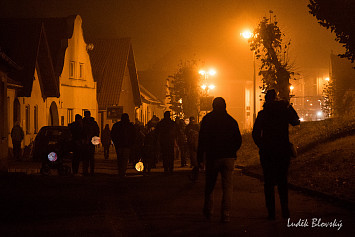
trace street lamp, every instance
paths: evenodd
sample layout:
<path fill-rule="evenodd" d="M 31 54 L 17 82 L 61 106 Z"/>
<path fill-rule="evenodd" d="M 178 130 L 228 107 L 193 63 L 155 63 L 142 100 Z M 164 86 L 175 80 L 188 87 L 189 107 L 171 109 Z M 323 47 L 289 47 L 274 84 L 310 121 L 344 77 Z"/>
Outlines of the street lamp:
<path fill-rule="evenodd" d="M 253 123 L 255 123 L 256 117 L 256 67 L 255 60 L 255 51 L 253 51 Z M 254 34 L 249 30 L 247 30 L 241 33 L 241 35 L 246 39 L 250 39 Z"/>
<path fill-rule="evenodd" d="M 215 85 L 211 84 L 210 83 L 208 80 L 209 76 L 213 76 L 217 73 L 215 69 L 209 69 L 208 71 L 202 70 L 199 71 L 199 74 L 203 76 L 203 83 L 201 87 L 203 90 L 206 97 L 208 96 L 208 90 L 213 90 L 215 87 Z"/>

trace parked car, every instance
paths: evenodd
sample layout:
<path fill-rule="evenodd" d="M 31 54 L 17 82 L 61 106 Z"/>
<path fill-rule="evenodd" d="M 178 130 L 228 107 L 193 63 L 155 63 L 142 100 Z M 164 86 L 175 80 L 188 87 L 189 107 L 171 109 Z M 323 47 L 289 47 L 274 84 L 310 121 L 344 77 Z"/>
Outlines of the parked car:
<path fill-rule="evenodd" d="M 73 149 L 72 136 L 69 128 L 65 126 L 45 126 L 40 129 L 34 141 L 32 154 L 35 161 L 41 161 L 42 163 L 41 174 L 49 174 L 52 169 L 57 169 L 60 175 L 65 175 L 70 173 L 70 167 L 64 164 L 65 159 L 70 160 L 72 156 Z"/>

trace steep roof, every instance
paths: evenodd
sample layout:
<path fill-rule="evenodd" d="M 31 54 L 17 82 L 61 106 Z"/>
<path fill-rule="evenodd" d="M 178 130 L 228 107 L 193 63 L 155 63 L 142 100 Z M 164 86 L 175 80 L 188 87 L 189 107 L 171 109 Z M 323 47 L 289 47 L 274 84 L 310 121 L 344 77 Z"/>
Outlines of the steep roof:
<path fill-rule="evenodd" d="M 59 97 L 59 77 L 63 68 L 64 62 L 65 51 L 68 45 L 68 39 L 71 38 L 74 28 L 74 22 L 77 15 L 64 18 L 45 18 L 23 19 L 0 19 L 0 43 L 5 51 L 23 70 L 9 72 L 9 76 L 15 80 L 20 82 L 24 87 L 19 92 L 19 96 L 29 97 L 31 94 L 35 69 L 37 69 L 40 79 L 43 97 Z"/>
<path fill-rule="evenodd" d="M 149 91 L 141 84 L 139 84 L 141 94 L 141 98 L 143 102 L 150 104 L 159 105 L 163 105 L 163 103 L 155 96 Z"/>
<path fill-rule="evenodd" d="M 99 109 L 106 109 L 107 106 L 118 105 L 126 66 L 128 67 L 135 105 L 137 106 L 141 105 L 140 90 L 139 91 L 137 72 L 130 38 L 121 38 L 119 39 L 101 39 L 89 40 L 94 45 L 93 50 L 89 51 L 92 68 L 93 76 L 97 82 L 97 94 Z"/>

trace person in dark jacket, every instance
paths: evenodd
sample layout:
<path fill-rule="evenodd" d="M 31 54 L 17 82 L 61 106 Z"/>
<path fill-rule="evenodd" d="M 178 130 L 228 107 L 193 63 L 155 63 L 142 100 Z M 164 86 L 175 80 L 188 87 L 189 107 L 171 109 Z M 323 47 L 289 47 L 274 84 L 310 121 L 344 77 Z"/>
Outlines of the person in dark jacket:
<path fill-rule="evenodd" d="M 88 170 L 90 165 L 90 175 L 94 175 L 94 169 L 95 165 L 94 160 L 95 146 L 92 142 L 92 138 L 96 136 L 97 137 L 98 137 L 100 132 L 99 127 L 97 123 L 93 117 L 91 117 L 91 113 L 88 109 L 84 112 L 83 125 L 83 133 L 84 137 L 83 152 L 83 173 L 85 176 L 88 175 Z"/>
<path fill-rule="evenodd" d="M 74 122 L 69 124 L 68 126 L 70 130 L 72 135 L 73 145 L 73 150 L 72 167 L 72 171 L 74 175 L 78 174 L 79 165 L 81 160 L 82 160 L 83 150 L 83 141 L 84 143 L 83 128 L 82 117 L 79 113 L 75 115 L 75 120 Z"/>
<path fill-rule="evenodd" d="M 21 156 L 21 151 L 22 153 L 21 147 L 21 143 L 24 138 L 24 134 L 23 130 L 20 125 L 20 121 L 16 121 L 15 125 L 12 129 L 11 131 L 11 135 L 13 146 L 13 151 L 14 159 L 16 160 L 20 160 Z"/>
<path fill-rule="evenodd" d="M 106 124 L 104 130 L 102 131 L 101 140 L 102 145 L 104 149 L 104 159 L 107 160 L 109 159 L 109 151 L 111 143 L 111 132 L 109 126 L 109 124 Z"/>
<path fill-rule="evenodd" d="M 163 165 L 165 174 L 169 174 L 173 173 L 174 167 L 174 148 L 176 144 L 177 140 L 178 133 L 176 123 L 170 119 L 170 111 L 166 111 L 164 114 L 164 118 L 158 123 L 156 127 L 156 131 L 160 148 L 161 155 L 163 160 Z"/>
<path fill-rule="evenodd" d="M 252 134 L 255 144 L 259 147 L 260 160 L 264 176 L 264 189 L 267 211 L 268 209 L 268 219 L 275 220 L 275 199 L 274 186 L 277 184 L 282 211 L 283 218 L 289 218 L 288 199 L 288 185 L 287 176 L 291 153 L 289 137 L 289 124 L 295 126 L 300 124 L 299 118 L 296 112 L 290 104 L 286 101 L 276 99 L 277 96 L 275 90 L 268 90 L 265 96 L 265 102 L 263 110 L 259 112 L 254 125 Z"/>
<path fill-rule="evenodd" d="M 227 113 L 225 100 L 221 97 L 218 97 L 213 100 L 213 111 L 207 114 L 202 120 L 200 128 L 198 150 L 197 156 L 199 164 L 203 163 L 204 157 L 205 157 L 206 178 L 205 183 L 205 196 L 203 213 L 207 219 L 210 219 L 213 212 L 213 192 L 217 179 L 219 173 L 221 172 L 223 192 L 221 212 L 221 222 L 229 222 L 232 203 L 233 189 L 233 180 L 234 162 L 236 158 L 236 154 L 241 145 L 242 139 L 237 121 Z"/>
<path fill-rule="evenodd" d="M 111 132 L 111 138 L 114 144 L 116 150 L 118 166 L 118 173 L 120 177 L 124 177 L 126 175 L 126 171 L 130 155 L 131 150 L 135 144 L 136 134 L 136 130 L 134 126 L 130 121 L 128 113 L 123 113 L 121 116 L 121 120 L 113 125 Z"/>
<path fill-rule="evenodd" d="M 197 159 L 198 138 L 199 134 L 199 126 L 195 121 L 195 119 L 192 115 L 189 119 L 189 123 L 186 127 L 185 131 L 187 138 L 188 148 L 188 152 L 191 164 L 192 169 L 193 168 L 191 173 L 190 178 L 192 181 L 196 181 L 198 178 L 199 169 Z"/>

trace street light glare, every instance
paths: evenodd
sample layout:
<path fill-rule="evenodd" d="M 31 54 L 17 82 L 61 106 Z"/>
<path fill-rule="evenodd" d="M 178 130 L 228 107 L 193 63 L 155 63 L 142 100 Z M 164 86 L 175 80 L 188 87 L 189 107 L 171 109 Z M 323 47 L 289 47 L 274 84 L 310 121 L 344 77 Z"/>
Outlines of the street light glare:
<path fill-rule="evenodd" d="M 204 91 L 207 87 L 206 85 L 202 85 L 201 87 Z"/>
<path fill-rule="evenodd" d="M 294 88 L 295 87 L 291 85 L 290 88 L 290 90 L 293 90 Z"/>
<path fill-rule="evenodd" d="M 212 69 L 209 70 L 209 75 L 213 76 L 217 73 L 216 70 Z"/>
<path fill-rule="evenodd" d="M 247 30 L 241 33 L 241 35 L 246 39 L 248 39 L 252 37 L 253 35 L 253 33 L 249 30 Z"/>
<path fill-rule="evenodd" d="M 203 70 L 201 70 L 200 69 L 199 74 L 204 75 L 207 73 Z"/>
<path fill-rule="evenodd" d="M 209 85 L 208 88 L 212 90 L 215 88 L 215 85 Z"/>
<path fill-rule="evenodd" d="M 217 73 L 215 69 L 211 69 L 207 72 L 203 70 L 201 70 L 200 69 L 199 74 L 204 75 L 206 75 L 213 76 Z"/>

